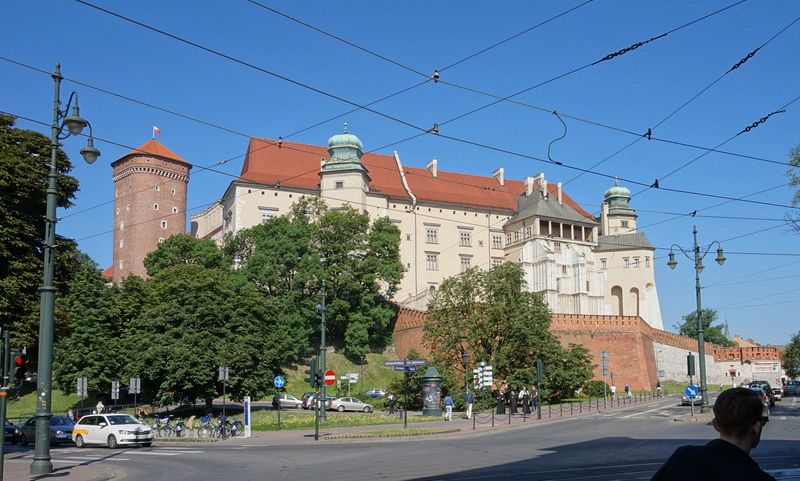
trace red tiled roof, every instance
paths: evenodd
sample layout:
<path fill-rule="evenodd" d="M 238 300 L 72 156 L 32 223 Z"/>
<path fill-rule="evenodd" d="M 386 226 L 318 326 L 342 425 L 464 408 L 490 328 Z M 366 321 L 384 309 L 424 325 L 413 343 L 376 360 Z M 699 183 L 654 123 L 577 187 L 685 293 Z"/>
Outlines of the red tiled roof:
<path fill-rule="evenodd" d="M 137 148 L 132 150 L 118 159 L 116 160 L 120 160 L 129 156 L 138 155 L 150 155 L 169 159 L 191 166 L 189 163 L 173 152 L 161 143 L 154 139 L 149 140 L 149 141 Z"/>
<path fill-rule="evenodd" d="M 526 189 L 523 181 L 506 179 L 502 187 L 494 177 L 458 173 L 439 170 L 435 179 L 427 169 L 403 166 L 407 182 L 412 193 L 421 201 L 503 210 L 512 212 L 517 210 L 517 199 Z M 313 190 L 319 188 L 320 159 L 329 158 L 326 147 L 282 141 L 279 148 L 275 140 L 256 138 L 251 138 L 239 180 L 275 186 L 278 182 L 282 186 Z M 394 157 L 389 155 L 368 153 L 362 157 L 362 164 L 367 168 L 370 179 L 369 187 L 371 191 L 410 201 L 410 197 L 404 188 Z M 562 200 L 586 218 L 594 219 L 592 215 L 586 211 L 566 194 L 562 193 Z M 555 199 L 557 186 L 551 183 L 547 189 Z"/>
<path fill-rule="evenodd" d="M 111 266 L 109 267 L 101 273 L 101 277 L 110 279 L 111 278 L 113 277 L 113 266 Z"/>

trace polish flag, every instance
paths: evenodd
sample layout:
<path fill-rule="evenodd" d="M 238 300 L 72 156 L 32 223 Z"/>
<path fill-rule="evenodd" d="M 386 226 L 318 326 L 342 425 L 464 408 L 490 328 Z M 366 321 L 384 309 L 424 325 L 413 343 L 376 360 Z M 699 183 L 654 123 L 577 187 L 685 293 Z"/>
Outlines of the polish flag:
<path fill-rule="evenodd" d="M 154 139 L 156 134 L 159 134 L 160 136 L 161 132 L 160 130 L 157 126 L 153 126 L 152 129 L 152 138 Z"/>

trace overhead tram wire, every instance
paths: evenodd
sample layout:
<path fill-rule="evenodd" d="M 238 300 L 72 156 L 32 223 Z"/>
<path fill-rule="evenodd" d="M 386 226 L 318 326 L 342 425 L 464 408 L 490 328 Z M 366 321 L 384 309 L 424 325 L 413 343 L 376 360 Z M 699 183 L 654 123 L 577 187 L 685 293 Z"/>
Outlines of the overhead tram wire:
<path fill-rule="evenodd" d="M 683 109 L 719 82 L 729 74 L 743 65 L 759 51 L 770 43 L 787 30 L 800 19 L 800 16 L 772 35 L 769 39 L 753 50 L 731 67 L 724 73 L 671 112 L 652 127 L 648 128 L 647 132 L 643 135 L 637 134 L 637 139 L 610 155 L 606 157 L 590 167 L 591 170 L 604 163 L 645 138 L 648 140 L 653 140 L 652 132 L 658 128 Z M 712 151 L 718 151 L 716 150 L 727 141 L 711 149 L 706 149 L 705 155 Z M 569 180 L 564 185 L 568 184 L 584 175 L 581 173 Z M 654 138 L 658 141 L 681 145 L 680 143 L 666 141 L 662 139 Z M 768 162 L 784 164 L 783 162 L 770 161 L 766 159 L 761 159 Z"/>

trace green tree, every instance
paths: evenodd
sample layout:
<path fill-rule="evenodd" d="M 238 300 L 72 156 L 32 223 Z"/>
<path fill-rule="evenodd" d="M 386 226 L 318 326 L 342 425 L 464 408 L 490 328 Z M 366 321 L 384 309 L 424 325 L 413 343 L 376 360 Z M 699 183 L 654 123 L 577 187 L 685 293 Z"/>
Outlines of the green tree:
<path fill-rule="evenodd" d="M 789 154 L 789 162 L 791 167 L 787 171 L 787 175 L 789 178 L 789 185 L 796 189 L 794 190 L 791 202 L 794 207 L 800 206 L 800 177 L 800 145 L 793 147 Z M 795 232 L 800 234 L 800 214 L 796 213 L 791 213 L 787 215 L 787 220 Z"/>
<path fill-rule="evenodd" d="M 734 342 L 726 337 L 723 330 L 723 325 L 713 325 L 717 320 L 717 311 L 709 308 L 704 308 L 701 312 L 701 320 L 703 324 L 704 336 L 704 341 L 724 346 L 731 347 L 735 346 Z M 698 333 L 697 312 L 693 311 L 682 317 L 683 321 L 675 324 L 674 328 L 678 330 L 679 334 L 687 336 L 696 339 L 698 338 Z"/>
<path fill-rule="evenodd" d="M 88 377 L 90 394 L 109 393 L 112 380 L 117 379 L 121 368 L 124 364 L 125 356 L 120 355 L 119 342 L 120 326 L 112 314 L 112 306 L 115 290 L 107 286 L 96 263 L 85 254 L 77 253 L 76 260 L 78 267 L 69 286 L 69 293 L 56 299 L 59 310 L 66 319 L 68 333 L 58 338 L 54 348 L 54 384 L 66 393 L 75 393 L 77 377 Z"/>
<path fill-rule="evenodd" d="M 790 341 L 787 345 L 782 356 L 782 360 L 783 368 L 786 372 L 788 377 L 795 379 L 800 377 L 800 332 L 797 332 L 792 336 Z"/>
<path fill-rule="evenodd" d="M 562 348 L 557 338 L 549 331 L 550 313 L 540 294 L 526 291 L 522 269 L 516 264 L 504 263 L 487 271 L 471 269 L 457 276 L 445 280 L 429 304 L 428 315 L 424 328 L 423 341 L 431 351 L 434 363 L 442 367 L 444 377 L 457 373 L 463 384 L 463 376 L 470 376 L 471 372 L 464 372 L 461 360 L 463 350 L 469 350 L 473 361 L 484 361 L 493 366 L 496 383 L 517 386 L 535 384 L 535 359 L 541 359 L 545 365 L 545 387 L 551 399 L 567 396 L 591 378 L 591 357 L 584 347 L 572 345 L 567 349 Z"/>
<path fill-rule="evenodd" d="M 14 118 L 0 114 L 0 201 L 0 320 L 14 332 L 13 343 L 18 346 L 35 346 L 38 338 L 38 290 L 42 281 L 42 262 L 47 179 L 49 170 L 50 143 L 47 137 L 35 131 L 14 128 Z M 78 189 L 78 180 L 68 175 L 73 166 L 64 152 L 58 149 L 57 158 L 57 176 L 58 208 L 67 208 L 71 206 L 75 193 Z M 73 260 L 75 245 L 71 240 L 57 237 L 55 284 L 61 294 L 77 268 Z M 36 359 L 32 351 L 31 358 Z"/>
<path fill-rule="evenodd" d="M 288 311 L 308 322 L 305 333 L 317 332 L 319 315 L 313 307 L 319 303 L 323 279 L 327 293 L 327 326 L 330 341 L 344 346 L 344 351 L 351 359 L 360 360 L 374 347 L 383 347 L 389 343 L 391 332 L 389 325 L 395 311 L 388 299 L 395 291 L 402 277 L 403 269 L 399 259 L 399 231 L 388 219 L 380 218 L 371 223 L 368 216 L 349 207 L 329 211 L 320 199 L 309 198 L 296 202 L 288 215 L 273 219 L 252 228 L 243 230 L 227 238 L 223 250 L 228 260 L 240 266 L 239 270 L 265 294 L 283 298 Z"/>
<path fill-rule="evenodd" d="M 149 276 L 153 276 L 162 270 L 172 266 L 183 264 L 197 264 L 212 269 L 221 268 L 226 265 L 224 257 L 214 242 L 209 239 L 198 239 L 186 234 L 176 234 L 168 238 L 153 251 L 146 256 L 143 262 Z"/>

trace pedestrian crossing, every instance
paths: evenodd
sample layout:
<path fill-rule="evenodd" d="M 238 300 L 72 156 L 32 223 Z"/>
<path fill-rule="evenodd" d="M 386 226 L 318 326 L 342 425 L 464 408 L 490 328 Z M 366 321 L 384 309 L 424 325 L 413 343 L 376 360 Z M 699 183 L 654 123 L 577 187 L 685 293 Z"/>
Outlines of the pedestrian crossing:
<path fill-rule="evenodd" d="M 50 451 L 52 463 L 62 465 L 73 465 L 88 464 L 100 462 L 116 462 L 133 461 L 150 457 L 171 457 L 196 455 L 205 453 L 205 449 L 199 449 L 176 447 L 156 447 L 154 448 L 137 448 L 113 450 L 101 448 L 84 448 L 80 450 L 76 448 L 54 449 Z M 23 453 L 6 459 L 10 461 L 32 462 L 33 450 L 27 450 Z"/>

